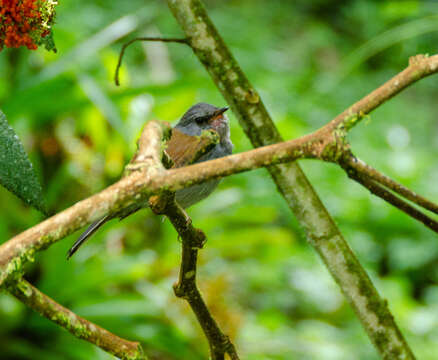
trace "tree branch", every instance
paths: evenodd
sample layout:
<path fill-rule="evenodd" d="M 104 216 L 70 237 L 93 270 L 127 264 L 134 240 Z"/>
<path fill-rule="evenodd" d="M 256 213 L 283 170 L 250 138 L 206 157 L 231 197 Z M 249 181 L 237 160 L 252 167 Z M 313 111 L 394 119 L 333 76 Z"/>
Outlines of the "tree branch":
<path fill-rule="evenodd" d="M 384 359 L 415 359 L 413 354 L 403 337 L 387 307 L 386 303 L 378 294 L 370 279 L 351 250 L 337 227 L 300 168 L 296 163 L 279 166 L 270 166 L 268 169 L 279 190 L 296 216 L 301 225 L 305 228 L 309 242 L 318 252 L 361 321 L 370 338 Z M 281 142 L 281 137 L 258 94 L 249 82 L 211 21 L 201 1 L 197 0 L 167 0 L 169 7 L 186 35 L 194 52 L 204 66 L 238 118 L 241 125 L 255 147 Z M 350 110 L 341 119 L 351 117 Z M 332 125 L 335 131 L 337 127 Z"/>
<path fill-rule="evenodd" d="M 177 169 L 173 169 L 165 172 L 160 168 L 137 165 L 133 168 L 127 165 L 126 177 L 99 193 L 78 203 L 73 206 L 18 235 L 0 246 L 0 284 L 13 273 L 21 269 L 22 262 L 32 260 L 35 252 L 45 248 L 91 222 L 109 213 L 117 211 L 135 202 L 144 200 L 164 189 L 174 191 L 215 178 L 226 176 L 264 166 L 268 166 L 275 179 L 280 190 L 284 195 L 293 210 L 298 210 L 298 203 L 306 209 L 299 217 L 306 229 L 310 238 L 321 232 L 314 225 L 318 223 L 327 235 L 336 232 L 323 207 L 319 208 L 316 204 L 322 205 L 298 168 L 292 164 L 285 167 L 272 167 L 271 165 L 307 158 L 319 158 L 327 161 L 338 162 L 350 149 L 345 140 L 345 132 L 338 129 L 333 130 L 328 125 L 311 134 L 294 140 L 263 147 L 246 152 Z M 150 143 L 158 131 L 163 131 L 160 124 L 156 122 L 149 122 L 140 139 L 145 146 Z M 251 112 L 260 117 L 263 113 L 258 113 L 257 109 L 250 108 L 243 114 L 245 119 L 251 119 Z M 161 152 L 163 148 L 161 142 L 155 142 L 155 152 Z M 293 202 L 292 195 L 297 197 L 301 202 Z M 155 135 L 146 133 L 155 127 Z M 305 186 L 302 194 L 299 190 L 300 186 Z M 260 132 L 261 136 L 266 136 L 267 132 Z M 169 130 L 169 125 L 163 125 L 165 129 Z M 298 180 L 293 180 L 293 176 L 298 176 Z"/>
<path fill-rule="evenodd" d="M 212 316 L 196 284 L 196 273 L 198 249 L 202 248 L 206 240 L 205 234 L 200 230 L 193 227 L 191 220 L 185 211 L 176 203 L 174 193 L 166 191 L 161 196 L 153 196 L 149 198 L 149 204 L 153 212 L 159 215 L 165 214 L 174 226 L 182 241 L 182 257 L 180 273 L 178 282 L 174 287 L 175 295 L 187 300 L 203 330 L 209 344 L 211 356 L 212 360 L 224 360 L 225 353 L 229 354 L 232 360 L 239 360 L 238 356 L 234 346 L 226 335 L 223 334 L 218 325 Z M 190 149 L 183 154 L 184 159 L 181 163 L 188 164 L 196 162 L 204 153 L 219 141 L 219 135 L 214 131 L 201 132 L 196 142 L 191 141 L 193 145 Z M 153 166 L 162 166 L 160 159 L 155 159 Z M 171 161 L 165 161 L 171 166 L 176 166 L 179 164 L 171 164 Z M 134 156 L 133 165 L 135 165 L 135 158 L 138 156 Z"/>
<path fill-rule="evenodd" d="M 316 158 L 341 164 L 349 153 L 349 145 L 345 139 L 347 132 L 368 113 L 414 82 L 438 71 L 438 55 L 412 57 L 408 68 L 352 106 L 319 130 L 295 140 L 283 142 L 258 94 L 249 82 L 217 32 L 199 0 L 168 0 L 168 4 L 186 34 L 187 39 L 136 38 L 123 46 L 116 71 L 116 83 L 118 83 L 118 73 L 126 47 L 137 40 L 188 43 L 206 68 L 234 111 L 254 146 L 265 146 L 251 151 L 182 168 L 165 171 L 161 161 L 163 154 L 163 135 L 170 127 L 153 121 L 146 125 L 139 141 L 139 151 L 126 169 L 125 177 L 115 184 L 17 236 L 0 246 L 0 285 L 12 275 L 20 273 L 23 262 L 32 259 L 35 252 L 47 247 L 88 223 L 108 214 L 113 213 L 137 201 L 143 201 L 151 196 L 164 194 L 212 179 L 260 167 L 267 166 L 278 188 L 306 231 L 309 242 L 319 254 L 355 311 L 376 347 L 385 359 L 415 359 L 388 310 L 386 302 L 379 295 L 313 189 L 297 164 L 276 165 L 304 158 Z M 194 229 L 184 211 L 173 202 L 164 206 L 166 213 L 183 239 L 183 256 L 179 281 L 175 288 L 176 295 L 187 299 L 208 338 L 213 359 L 223 359 L 225 352 L 234 360 L 238 357 L 233 345 L 220 330 L 205 304 L 195 282 L 197 252 L 206 236 L 199 230 Z M 350 163 L 353 176 L 371 191 L 435 230 L 438 224 L 378 184 L 383 185 L 421 206 L 436 212 L 436 205 L 369 167 Z M 62 307 L 23 280 L 8 281 L 9 290 L 30 306 L 75 333 L 85 331 L 89 341 L 93 335 L 87 332 L 95 326 Z M 113 336 L 112 340 L 121 342 L 121 348 L 126 341 L 99 328 L 97 332 L 103 336 Z M 137 347 L 133 359 L 141 356 Z M 66 321 L 65 315 L 76 318 Z M 359 173 L 368 173 L 367 178 Z"/>
<path fill-rule="evenodd" d="M 119 210 L 137 201 L 148 198 L 154 191 L 158 192 L 162 185 L 152 180 L 164 170 L 155 167 L 139 166 L 138 171 L 131 171 L 130 175 L 125 177 L 115 184 L 97 194 L 92 196 L 57 214 L 11 239 L 0 246 L 0 285 L 13 274 L 21 271 L 23 263 L 33 260 L 35 252 L 46 248 L 55 242 L 63 238 L 89 223 L 96 220 L 105 215 Z M 155 144 L 144 151 L 146 155 L 141 159 L 146 166 L 148 161 L 159 156 L 153 154 L 162 151 L 160 139 L 163 135 L 165 125 L 153 121 L 146 124 L 141 137 L 145 144 L 151 143 Z M 157 141 L 152 139 L 157 136 Z M 143 146 L 141 140 L 139 145 Z"/>
<path fill-rule="evenodd" d="M 116 212 L 136 202 L 143 201 L 153 195 L 158 194 L 163 190 L 174 191 L 213 179 L 253 169 L 278 163 L 291 161 L 301 158 L 326 158 L 329 154 L 336 154 L 337 142 L 331 138 L 331 134 L 316 132 L 298 139 L 268 146 L 241 153 L 180 168 L 165 171 L 162 166 L 153 165 L 161 156 L 162 142 L 157 140 L 156 136 L 163 133 L 163 128 L 169 128 L 155 121 L 147 123 L 140 138 L 139 147 L 144 146 L 144 154 L 139 158 L 134 158 L 134 163 L 128 164 L 125 175 L 122 179 L 99 193 L 77 203 L 73 206 L 57 214 L 11 239 L 0 246 L 0 284 L 13 273 L 20 270 L 23 262 L 32 260 L 35 252 L 44 249 L 87 224 L 100 218 L 105 215 Z M 147 147 L 152 142 L 153 146 Z"/>
<path fill-rule="evenodd" d="M 133 43 L 139 41 L 165 42 L 172 42 L 177 43 L 188 44 L 188 40 L 184 38 L 172 38 L 152 37 L 138 37 L 129 41 L 123 45 L 119 55 L 118 62 L 116 67 L 114 81 L 115 79 L 115 83 L 118 87 L 120 85 L 119 80 L 119 72 L 126 49 L 129 46 Z"/>
<path fill-rule="evenodd" d="M 151 153 L 135 164 L 127 165 L 127 176 L 103 191 L 81 202 L 26 231 L 0 246 L 0 284 L 11 275 L 21 270 L 22 263 L 33 258 L 35 252 L 45 248 L 88 223 L 110 213 L 115 212 L 135 202 L 144 200 L 163 191 L 175 191 L 194 184 L 267 165 L 279 189 L 307 232 L 309 241 L 319 253 L 362 321 L 369 334 L 381 353 L 399 352 L 409 358 L 413 356 L 393 321 L 385 322 L 381 316 L 393 319 L 385 310 L 382 314 L 370 306 L 361 306 L 365 303 L 382 301 L 304 175 L 296 164 L 277 166 L 273 165 L 303 158 L 317 158 L 338 163 L 350 148 L 345 139 L 346 132 L 365 114 L 420 77 L 437 72 L 437 55 L 429 58 L 415 57 L 408 69 L 401 73 L 402 87 L 394 79 L 381 87 L 378 92 L 363 99 L 324 127 L 314 133 L 295 140 L 263 147 L 248 152 L 165 172 L 162 166 L 147 166 L 161 158 L 162 144 L 160 139 L 163 130 L 157 122 L 151 122 L 146 126 L 141 139 L 148 139 L 144 144 L 154 141 L 154 146 L 148 147 Z M 206 67 L 233 108 L 255 146 L 281 141 L 281 138 L 258 95 L 249 83 L 217 33 L 201 4 L 197 0 L 176 2 L 168 0 L 170 5 L 186 32 L 191 46 Z M 379 340 L 382 333 L 388 341 L 383 345 Z M 361 283 L 363 287 L 351 286 Z"/>
<path fill-rule="evenodd" d="M 128 360 L 143 360 L 147 359 L 139 343 L 130 341 L 123 339 L 77 315 L 68 309 L 59 304 L 33 286 L 25 280 L 21 278 L 7 283 L 7 290 L 19 300 L 46 318 L 64 328 L 76 337 L 87 341 L 99 347 L 105 351 L 121 359 Z"/>
<path fill-rule="evenodd" d="M 198 250 L 202 248 L 206 240 L 205 234 L 200 230 L 193 227 L 191 220 L 183 209 L 175 202 L 173 194 L 154 199 L 151 205 L 152 210 L 157 214 L 164 214 L 167 216 L 178 233 L 182 241 L 182 259 L 178 282 L 174 286 L 175 295 L 185 299 L 189 304 L 203 330 L 209 344 L 211 357 L 212 360 L 223 360 L 226 353 L 234 360 L 239 359 L 235 348 L 228 336 L 225 336 L 212 316 L 196 284 L 197 260 Z"/>
<path fill-rule="evenodd" d="M 348 175 L 349 171 L 353 171 L 363 176 L 365 176 L 384 186 L 416 204 L 438 215 L 438 205 L 393 180 L 387 176 L 381 173 L 364 162 L 351 154 L 351 155 L 343 159 L 341 165 Z"/>
<path fill-rule="evenodd" d="M 421 222 L 427 227 L 434 231 L 438 233 L 438 222 L 429 217 L 395 195 L 381 186 L 372 179 L 362 174 L 350 169 L 351 170 L 345 170 L 350 178 L 356 181 L 365 187 L 373 194 L 381 198 L 394 206 L 408 215 Z"/>
<path fill-rule="evenodd" d="M 348 131 L 373 110 L 417 81 L 423 78 L 438 72 L 438 55 L 429 56 L 427 55 L 417 55 L 409 58 L 409 66 L 404 70 L 382 85 L 344 111 L 331 121 L 327 126 L 332 129 L 344 129 Z"/>

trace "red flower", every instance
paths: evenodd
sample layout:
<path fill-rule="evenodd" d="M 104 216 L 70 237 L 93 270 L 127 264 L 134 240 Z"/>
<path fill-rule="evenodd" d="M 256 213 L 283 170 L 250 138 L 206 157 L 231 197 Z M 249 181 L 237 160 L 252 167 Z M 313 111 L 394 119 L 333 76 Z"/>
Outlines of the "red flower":
<path fill-rule="evenodd" d="M 55 1 L 47 0 L 0 0 L 0 51 L 4 46 L 12 48 L 17 48 L 21 46 L 25 46 L 31 50 L 35 50 L 42 41 L 41 38 L 45 37 L 51 33 L 50 25 L 53 21 Z"/>

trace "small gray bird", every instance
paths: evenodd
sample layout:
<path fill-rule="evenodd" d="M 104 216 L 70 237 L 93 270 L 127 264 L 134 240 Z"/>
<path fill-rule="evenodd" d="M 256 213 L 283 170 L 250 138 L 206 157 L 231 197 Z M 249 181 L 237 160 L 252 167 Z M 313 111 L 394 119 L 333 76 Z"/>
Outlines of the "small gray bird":
<path fill-rule="evenodd" d="M 183 163 L 180 153 L 186 150 L 188 146 L 187 142 L 194 141 L 198 141 L 195 137 L 200 135 L 202 131 L 211 129 L 216 131 L 220 137 L 220 141 L 210 150 L 199 158 L 196 162 L 201 162 L 218 158 L 232 154 L 233 145 L 230 138 L 230 132 L 228 120 L 224 113 L 229 107 L 218 108 L 212 105 L 205 103 L 198 103 L 190 108 L 183 116 L 175 127 L 170 138 L 167 143 L 166 151 L 173 161 L 173 167 L 181 167 L 187 165 Z M 202 200 L 211 194 L 220 182 L 220 179 L 215 179 L 207 182 L 179 190 L 175 194 L 175 199 L 183 208 L 187 208 L 192 205 Z M 144 207 L 148 207 L 148 201 L 137 204 L 134 204 L 114 214 L 110 214 L 98 220 L 90 225 L 87 229 L 75 242 L 68 252 L 67 258 L 71 257 L 85 241 L 105 223 L 114 218 L 122 219 L 139 210 Z"/>

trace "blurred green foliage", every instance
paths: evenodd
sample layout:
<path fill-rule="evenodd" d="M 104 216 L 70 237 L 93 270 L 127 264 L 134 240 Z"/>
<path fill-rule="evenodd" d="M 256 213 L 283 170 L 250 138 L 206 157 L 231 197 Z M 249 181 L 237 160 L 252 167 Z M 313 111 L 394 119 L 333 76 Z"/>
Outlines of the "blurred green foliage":
<path fill-rule="evenodd" d="M 203 101 L 222 106 L 224 102 L 208 75 L 188 48 L 179 44 L 136 44 L 128 49 L 121 75 L 121 88 L 115 87 L 112 79 L 121 44 L 135 36 L 153 35 L 178 36 L 182 33 L 163 2 L 134 0 L 123 2 L 63 0 L 59 5 L 54 37 L 59 53 L 3 50 L 0 55 L 0 106 L 24 144 L 40 176 L 49 210 L 57 212 L 117 181 L 134 148 L 141 126 L 148 119 L 176 121 L 193 102 Z M 341 293 L 314 251 L 308 246 L 299 227 L 264 169 L 227 178 L 210 198 L 188 210 L 196 225 L 208 233 L 208 242 L 200 257 L 199 284 L 219 323 L 233 338 L 244 359 L 352 359 L 378 359 L 377 354 Z M 206 3 L 212 18 L 247 75 L 260 92 L 284 138 L 291 139 L 314 130 L 406 66 L 409 57 L 418 53 L 436 53 L 438 40 L 438 4 L 433 1 L 310 1 L 212 0 Z M 123 221 L 109 223 L 67 263 L 64 256 L 79 232 L 41 252 L 27 270 L 27 278 L 44 292 L 72 310 L 125 338 L 141 341 L 152 359 L 205 359 L 208 349 L 202 333 L 187 305 L 173 295 L 171 284 L 176 281 L 181 249 L 172 226 L 145 210 Z M 338 167 L 318 162 L 300 162 L 384 298 L 419 359 L 435 359 L 438 352 L 438 242 L 435 234 L 350 181 Z M 418 83 L 377 110 L 350 134 L 354 152 L 373 166 L 433 200 L 438 200 L 438 153 L 437 77 L 431 77 Z M 2 359 L 110 359 L 105 352 L 72 336 L 30 310 L 4 292 L 0 296 L 0 346 Z M 42 214 L 26 206 L 6 190 L 0 189 L 0 237 L 3 241 L 43 220 Z M 252 148 L 232 115 L 232 137 L 236 153 Z"/>

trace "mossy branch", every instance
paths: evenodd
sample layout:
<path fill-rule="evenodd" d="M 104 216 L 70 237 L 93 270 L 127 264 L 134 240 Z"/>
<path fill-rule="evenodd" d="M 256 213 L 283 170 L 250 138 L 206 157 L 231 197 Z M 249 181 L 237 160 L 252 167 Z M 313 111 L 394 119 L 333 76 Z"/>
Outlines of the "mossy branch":
<path fill-rule="evenodd" d="M 78 338 L 85 340 L 99 347 L 105 351 L 123 360 L 147 360 L 139 343 L 126 340 L 119 337 L 91 322 L 77 315 L 73 312 L 59 304 L 25 280 L 21 278 L 7 283 L 7 290 L 19 300 L 26 305 L 46 318 L 62 327 Z"/>

